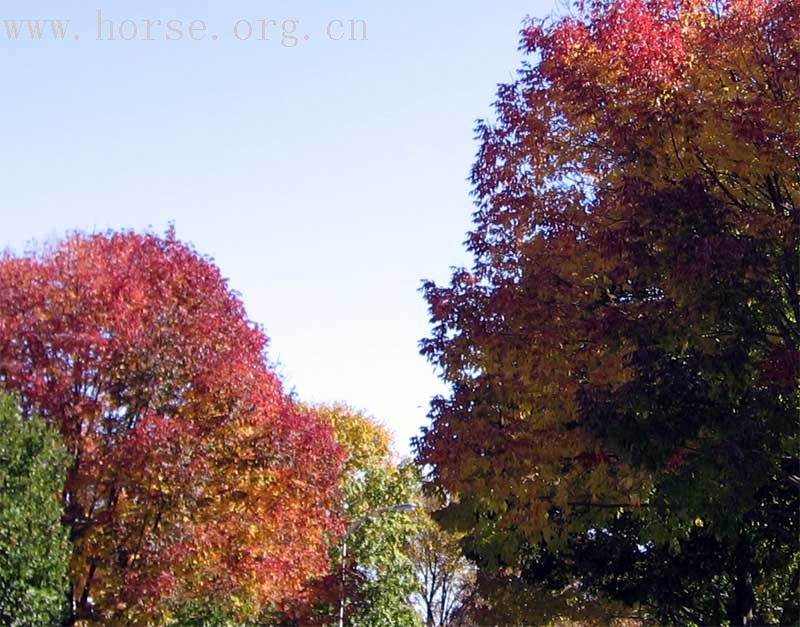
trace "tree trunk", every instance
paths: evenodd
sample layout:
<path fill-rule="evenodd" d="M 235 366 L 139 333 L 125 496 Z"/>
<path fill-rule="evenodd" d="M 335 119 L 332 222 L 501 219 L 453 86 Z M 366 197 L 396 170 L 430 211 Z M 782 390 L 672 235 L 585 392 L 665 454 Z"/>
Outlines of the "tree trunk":
<path fill-rule="evenodd" d="M 730 602 L 728 616 L 733 626 L 740 627 L 748 627 L 754 625 L 754 613 L 756 601 L 755 597 L 752 572 L 752 548 L 749 544 L 746 537 L 741 536 L 733 556 L 736 561 L 736 578 L 734 584 L 733 595 Z"/>
<path fill-rule="evenodd" d="M 75 606 L 73 597 L 74 591 L 71 582 L 66 591 L 66 609 L 64 617 L 61 623 L 62 627 L 73 627 L 76 622 Z"/>

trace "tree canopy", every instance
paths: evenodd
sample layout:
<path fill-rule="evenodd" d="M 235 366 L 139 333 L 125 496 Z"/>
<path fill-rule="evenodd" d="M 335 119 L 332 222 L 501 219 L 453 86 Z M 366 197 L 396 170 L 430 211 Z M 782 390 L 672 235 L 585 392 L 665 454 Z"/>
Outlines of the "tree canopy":
<path fill-rule="evenodd" d="M 450 388 L 431 404 L 431 423 L 415 441 L 417 462 L 396 459 L 388 429 L 346 405 L 306 406 L 287 393 L 267 356 L 268 340 L 212 262 L 174 236 L 117 232 L 74 235 L 28 254 L 0 254 L 0 623 L 15 625 L 172 625 L 206 627 L 345 624 L 396 627 L 470 625 L 763 625 L 800 623 L 800 1 L 796 0 L 578 0 L 564 15 L 526 23 L 520 38 L 526 58 L 515 80 L 499 88 L 493 119 L 478 122 L 479 149 L 471 175 L 476 208 L 467 243 L 473 265 L 455 270 L 448 284 L 424 283 L 433 331 L 420 347 Z M 402 503 L 435 504 L 432 515 Z"/>
<path fill-rule="evenodd" d="M 621 542 L 644 549 L 630 569 L 709 541 L 725 556 L 708 565 L 709 573 L 726 563 L 720 611 L 669 615 L 696 582 L 672 560 L 668 577 L 679 590 L 672 601 L 654 599 L 662 593 L 652 587 L 626 595 L 609 583 L 602 591 L 629 604 L 646 603 L 668 623 L 704 622 L 709 615 L 737 624 L 783 621 L 797 586 L 797 541 L 776 531 L 793 528 L 798 502 L 798 276 L 798 219 L 800 206 L 800 5 L 792 0 L 599 0 L 579 3 L 571 16 L 527 26 L 522 45 L 531 57 L 515 82 L 499 88 L 495 120 L 479 124 L 480 150 L 472 173 L 477 209 L 468 242 L 475 266 L 455 271 L 449 286 L 424 285 L 434 328 L 422 349 L 451 385 L 451 393 L 432 402 L 432 425 L 417 441 L 420 462 L 431 467 L 431 485 L 451 501 L 439 516 L 445 525 L 466 531 L 465 547 L 493 582 L 542 583 L 542 561 L 559 556 L 562 572 L 572 550 L 595 550 L 599 539 L 620 538 L 620 515 L 632 525 Z M 587 601 L 598 597 L 575 571 L 567 590 Z M 782 591 L 766 593 L 764 586 L 778 581 Z M 529 608 L 525 622 L 542 616 Z"/>
<path fill-rule="evenodd" d="M 141 624 L 168 620 L 172 606 L 219 599 L 233 609 L 251 612 L 281 603 L 302 589 L 308 578 L 326 570 L 328 545 L 342 528 L 332 506 L 337 500 L 342 454 L 329 424 L 311 411 L 301 408 L 284 393 L 279 379 L 266 363 L 264 333 L 247 319 L 239 298 L 230 291 L 214 264 L 169 234 L 164 238 L 125 232 L 94 235 L 75 235 L 41 252 L 0 258 L 0 384 L 17 393 L 24 418 L 37 414 L 60 431 L 72 460 L 62 499 L 73 548 L 70 569 L 74 620 Z"/>
<path fill-rule="evenodd" d="M 330 575 L 317 580 L 307 596 L 305 606 L 295 613 L 301 625 L 315 624 L 328 625 L 339 620 L 340 605 L 343 600 L 344 620 L 347 625 L 401 626 L 416 627 L 422 623 L 411 602 L 411 596 L 417 587 L 413 566 L 407 550 L 419 527 L 419 519 L 407 512 L 385 511 L 392 507 L 416 501 L 419 495 L 419 476 L 414 464 L 398 460 L 392 446 L 392 436 L 386 428 L 368 415 L 342 404 L 316 406 L 316 412 L 333 427 L 337 441 L 345 451 L 344 469 L 341 477 L 339 510 L 346 524 L 347 534 L 330 552 Z"/>
<path fill-rule="evenodd" d="M 68 570 L 70 551 L 67 528 L 61 524 L 62 508 L 60 499 L 69 462 L 69 457 L 58 432 L 35 415 L 24 419 L 14 398 L 0 392 L 0 623 L 13 627 L 49 627 L 60 622 L 67 608 Z"/>

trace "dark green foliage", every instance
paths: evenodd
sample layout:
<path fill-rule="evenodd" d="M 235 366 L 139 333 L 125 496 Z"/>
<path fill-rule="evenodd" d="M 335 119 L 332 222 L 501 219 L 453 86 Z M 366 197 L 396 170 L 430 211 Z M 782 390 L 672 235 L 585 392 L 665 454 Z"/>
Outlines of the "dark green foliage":
<path fill-rule="evenodd" d="M 3 394 L 0 398 L 0 624 L 14 626 L 50 626 L 59 623 L 67 598 L 70 549 L 66 528 L 61 523 L 62 510 L 59 497 L 62 490 L 69 459 L 59 435 L 37 417 L 22 417 L 13 398 Z"/>
<path fill-rule="evenodd" d="M 601 599 L 628 608 L 626 614 L 640 617 L 647 625 L 738 625 L 742 607 L 752 607 L 751 625 L 796 625 L 800 619 L 798 612 L 798 583 L 800 576 L 797 513 L 800 504 L 794 488 L 777 484 L 759 495 L 757 508 L 751 511 L 735 536 L 720 535 L 698 522 L 664 542 L 654 543 L 642 539 L 648 535 L 646 517 L 623 515 L 604 528 L 575 537 L 566 548 L 557 551 L 539 547 L 528 549 L 519 577 L 504 581 L 487 579 L 483 585 L 524 589 L 530 597 L 539 601 L 549 598 L 552 606 L 566 608 L 570 602 L 577 617 L 582 614 L 580 605 Z"/>

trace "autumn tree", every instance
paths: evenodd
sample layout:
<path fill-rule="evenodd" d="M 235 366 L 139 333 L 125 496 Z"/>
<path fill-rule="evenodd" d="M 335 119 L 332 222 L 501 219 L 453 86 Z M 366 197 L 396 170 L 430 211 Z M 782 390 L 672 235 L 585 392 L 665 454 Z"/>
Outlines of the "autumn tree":
<path fill-rule="evenodd" d="M 462 529 L 485 578 L 546 585 L 541 564 L 555 558 L 570 595 L 588 582 L 578 572 L 565 580 L 570 551 L 593 551 L 592 534 L 611 528 L 622 512 L 631 525 L 623 544 L 645 548 L 638 565 L 661 556 L 670 567 L 659 571 L 676 589 L 671 597 L 645 585 L 626 595 L 614 586 L 626 576 L 607 572 L 603 590 L 628 604 L 645 602 L 668 623 L 703 622 L 708 615 L 730 624 L 774 623 L 790 619 L 798 576 L 798 541 L 772 531 L 793 528 L 798 504 L 798 315 L 798 213 L 800 206 L 800 5 L 795 0 L 598 0 L 578 4 L 573 15 L 525 27 L 522 46 L 531 56 L 516 82 L 499 88 L 496 120 L 479 124 L 480 149 L 472 177 L 478 206 L 468 244 L 475 260 L 473 268 L 457 270 L 449 286 L 424 286 L 435 330 L 422 348 L 452 387 L 450 395 L 433 401 L 430 427 L 418 441 L 419 461 L 432 467 L 432 486 L 452 499 L 439 518 L 450 528 Z M 716 593 L 674 555 L 708 541 L 722 554 L 706 573 L 718 572 Z M 715 594 L 722 607 L 675 613 L 694 589 L 699 606 Z M 539 622 L 535 609 L 520 622 Z M 602 551 L 621 547 L 611 540 Z"/>
<path fill-rule="evenodd" d="M 0 623 L 13 627 L 48 627 L 59 622 L 67 608 L 65 596 L 68 585 L 68 569 L 70 550 L 66 527 L 61 524 L 62 510 L 60 496 L 63 489 L 69 459 L 58 432 L 35 415 L 23 419 L 15 400 L 5 393 L 0 393 Z"/>
<path fill-rule="evenodd" d="M 419 473 L 413 464 L 398 460 L 392 446 L 391 434 L 385 427 L 367 415 L 342 404 L 316 407 L 317 413 L 334 428 L 336 437 L 346 454 L 340 485 L 341 499 L 339 506 L 348 531 L 345 554 L 343 541 L 331 548 L 329 576 L 317 580 L 307 594 L 307 601 L 293 614 L 297 625 L 315 624 L 326 625 L 338 623 L 341 604 L 344 600 L 344 620 L 346 625 L 368 625 L 378 627 L 421 626 L 420 618 L 411 602 L 411 596 L 417 588 L 413 564 L 407 549 L 420 530 L 420 521 L 415 515 L 391 510 L 394 506 L 416 501 L 419 497 Z"/>
<path fill-rule="evenodd" d="M 327 546 L 341 528 L 335 513 L 341 458 L 330 424 L 290 400 L 265 360 L 266 336 L 245 315 L 244 308 L 211 262 L 169 234 L 164 238 L 127 232 L 95 235 L 75 235 L 43 251 L 0 258 L 0 383 L 17 394 L 25 419 L 36 413 L 59 429 L 72 459 L 62 499 L 72 544 L 70 603 L 73 611 L 66 623 L 153 624 L 169 620 L 173 607 L 222 601 L 237 614 L 281 603 L 327 567 Z"/>

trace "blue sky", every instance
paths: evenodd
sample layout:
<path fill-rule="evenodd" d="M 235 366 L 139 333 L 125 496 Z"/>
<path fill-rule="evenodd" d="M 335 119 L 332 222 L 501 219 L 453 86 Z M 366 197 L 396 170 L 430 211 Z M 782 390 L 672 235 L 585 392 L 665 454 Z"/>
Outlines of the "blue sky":
<path fill-rule="evenodd" d="M 0 27 L 9 19 L 70 19 L 66 41 L 9 41 L 0 28 L 0 77 L 4 90 L 0 131 L 0 246 L 19 251 L 31 242 L 57 239 L 69 230 L 148 229 L 162 233 L 172 221 L 180 237 L 214 259 L 244 301 L 250 317 L 263 325 L 271 340 L 270 355 L 287 383 L 304 401 L 343 401 L 370 413 L 394 430 L 398 450 L 408 452 L 408 439 L 425 423 L 429 398 L 444 389 L 418 351 L 418 341 L 428 332 L 427 309 L 418 291 L 422 278 L 446 280 L 450 266 L 469 263 L 462 244 L 473 211 L 466 178 L 476 149 L 473 134 L 475 119 L 489 115 L 497 83 L 510 80 L 519 65 L 518 32 L 525 15 L 544 16 L 556 7 L 552 0 L 388 2 L 384 0 L 161 2 L 60 3 L 5 0 L 0 7 Z M 135 40 L 97 41 L 97 9 L 119 29 L 122 19 L 136 22 Z M 325 33 L 354 18 L 367 22 L 367 41 L 330 41 Z M 298 20 L 296 47 L 282 47 L 280 37 L 285 20 Z M 182 41 L 165 41 L 166 31 L 154 23 L 182 19 Z M 250 41 L 237 41 L 232 28 L 241 19 L 254 26 Z M 188 40 L 188 24 L 196 18 L 206 23 L 203 41 Z M 261 19 L 266 21 L 268 41 L 260 41 Z M 144 41 L 146 19 L 151 19 L 151 41 Z"/>

